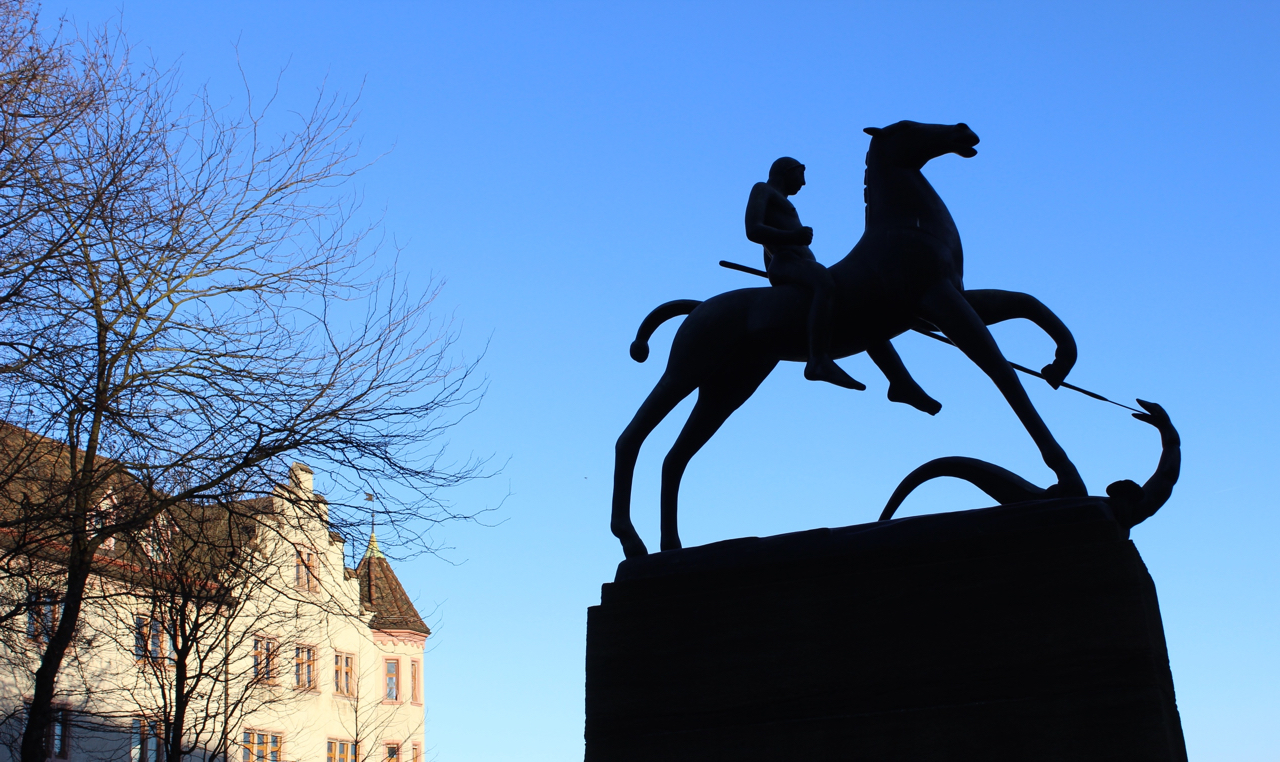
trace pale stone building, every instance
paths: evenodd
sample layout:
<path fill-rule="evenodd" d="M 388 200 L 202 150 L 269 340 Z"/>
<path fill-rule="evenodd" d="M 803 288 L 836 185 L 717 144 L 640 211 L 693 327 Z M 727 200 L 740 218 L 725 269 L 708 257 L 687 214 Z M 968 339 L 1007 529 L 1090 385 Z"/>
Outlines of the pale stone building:
<path fill-rule="evenodd" d="M 290 512 L 292 504 L 324 505 L 324 498 L 313 491 L 311 469 L 294 463 L 288 485 L 278 488 L 263 512 L 269 531 L 259 530 L 253 546 L 268 562 L 261 567 L 261 578 L 245 585 L 232 615 L 204 619 L 205 629 L 183 657 L 177 628 L 147 600 L 132 593 L 120 574 L 105 572 L 94 579 L 95 596 L 82 613 L 82 632 L 60 675 L 57 719 L 46 741 L 50 760 L 157 762 L 163 758 L 163 738 L 172 722 L 177 664 L 182 658 L 184 674 L 198 668 L 205 682 L 192 692 L 185 724 L 191 759 L 239 762 L 425 762 L 423 656 L 429 631 L 371 534 L 366 551 L 354 570 L 346 566 L 342 537 L 329 531 L 324 511 Z M 13 741 L 21 727 L 22 706 L 43 632 L 50 629 L 58 611 L 35 602 L 24 623 L 10 622 L 0 648 L 0 743 L 0 762 L 17 752 Z M 112 568 L 110 555 L 121 550 L 109 544 L 103 548 L 104 569 Z M 146 552 L 164 553 L 162 539 Z"/>

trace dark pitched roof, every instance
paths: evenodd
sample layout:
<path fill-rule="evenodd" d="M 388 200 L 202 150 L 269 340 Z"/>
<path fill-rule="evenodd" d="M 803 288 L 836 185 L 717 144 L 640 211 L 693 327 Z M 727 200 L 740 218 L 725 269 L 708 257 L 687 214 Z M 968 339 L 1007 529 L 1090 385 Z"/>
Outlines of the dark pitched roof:
<path fill-rule="evenodd" d="M 380 630 L 408 630 L 430 636 L 430 630 L 419 615 L 388 562 L 379 550 L 375 536 L 371 535 L 369 549 L 355 571 L 359 583 L 361 603 L 364 608 L 375 612 L 369 627 Z"/>

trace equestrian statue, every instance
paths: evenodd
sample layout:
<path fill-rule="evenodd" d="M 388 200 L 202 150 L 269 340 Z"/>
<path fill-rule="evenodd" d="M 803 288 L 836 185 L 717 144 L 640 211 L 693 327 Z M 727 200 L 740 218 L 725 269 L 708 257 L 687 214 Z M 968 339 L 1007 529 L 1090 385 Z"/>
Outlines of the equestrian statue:
<path fill-rule="evenodd" d="M 748 237 L 764 245 L 771 286 L 733 290 L 703 301 L 679 300 L 660 305 L 643 320 L 629 353 L 639 363 L 649 356 L 648 340 L 660 324 L 677 316 L 687 316 L 674 337 L 666 370 L 617 441 L 611 525 L 628 559 L 648 553 L 629 516 L 634 469 L 642 442 L 677 405 L 696 389 L 698 401 L 662 465 L 660 550 L 680 549 L 677 518 L 679 484 L 688 462 L 781 361 L 806 362 L 806 377 L 854 389 L 865 388 L 837 367 L 833 360 L 866 351 L 890 381 L 889 397 L 932 414 L 940 406 L 913 382 L 889 341 L 911 329 L 938 330 L 992 378 L 1058 479 L 1051 492 L 1061 497 L 1086 495 L 1081 475 L 1046 426 L 986 326 L 1012 319 L 1029 319 L 1056 342 L 1055 358 L 1039 374 L 1057 389 L 1076 361 L 1076 346 L 1069 330 L 1049 309 L 1029 294 L 997 290 L 965 290 L 963 283 L 963 254 L 959 232 L 946 206 L 921 172 L 926 162 L 948 153 L 971 159 L 980 138 L 965 124 L 937 125 L 903 121 L 884 128 L 870 128 L 865 177 L 865 233 L 847 256 L 827 269 L 816 264 L 808 250 L 813 231 L 803 227 L 787 199 L 803 185 L 803 166 L 793 159 L 777 161 L 769 182 L 754 187 L 747 211 Z"/>

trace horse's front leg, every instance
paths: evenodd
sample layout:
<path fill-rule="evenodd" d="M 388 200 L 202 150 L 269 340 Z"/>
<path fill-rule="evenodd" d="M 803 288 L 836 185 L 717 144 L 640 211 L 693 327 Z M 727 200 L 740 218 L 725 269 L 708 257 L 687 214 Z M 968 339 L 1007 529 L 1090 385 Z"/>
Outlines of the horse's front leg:
<path fill-rule="evenodd" d="M 1046 464 L 1057 476 L 1061 495 L 1086 495 L 1085 485 L 1077 470 L 1050 432 L 1031 402 L 1012 367 L 1003 355 L 983 321 L 962 292 L 947 282 L 938 282 L 920 302 L 920 317 L 934 324 L 993 380 L 1037 445 Z"/>
<path fill-rule="evenodd" d="M 986 326 L 1013 319 L 1027 319 L 1040 328 L 1056 343 L 1055 360 L 1043 368 L 1041 373 L 1055 390 L 1060 385 L 1077 361 L 1077 345 L 1069 329 L 1054 313 L 1036 298 L 1026 293 L 991 289 L 963 290 L 963 296 Z"/>

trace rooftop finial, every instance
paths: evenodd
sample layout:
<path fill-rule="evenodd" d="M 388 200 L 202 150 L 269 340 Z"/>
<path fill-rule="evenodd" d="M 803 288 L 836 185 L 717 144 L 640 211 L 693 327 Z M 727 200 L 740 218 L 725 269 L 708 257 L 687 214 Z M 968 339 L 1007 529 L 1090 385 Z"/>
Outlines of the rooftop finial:
<path fill-rule="evenodd" d="M 363 558 L 385 558 L 381 551 L 380 551 L 376 537 L 376 531 L 371 531 L 368 546 Z"/>

